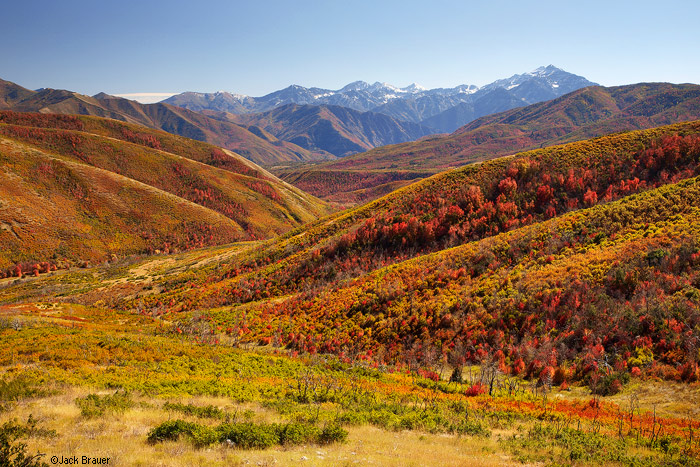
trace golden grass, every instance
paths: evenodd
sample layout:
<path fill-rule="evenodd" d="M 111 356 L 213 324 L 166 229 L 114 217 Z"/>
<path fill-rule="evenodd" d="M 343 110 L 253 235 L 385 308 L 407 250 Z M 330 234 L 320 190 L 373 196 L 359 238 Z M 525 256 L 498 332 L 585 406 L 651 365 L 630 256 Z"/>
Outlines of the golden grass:
<path fill-rule="evenodd" d="M 198 450 L 187 440 L 149 445 L 146 441 L 149 430 L 170 418 L 188 418 L 181 414 L 169 413 L 161 409 L 164 399 L 136 397 L 137 406 L 123 414 L 109 414 L 95 418 L 83 417 L 75 403 L 76 398 L 85 396 L 91 392 L 88 388 L 69 387 L 62 389 L 58 395 L 21 401 L 11 411 L 0 415 L 0 424 L 15 417 L 23 423 L 31 413 L 40 427 L 55 430 L 59 435 L 55 438 L 30 438 L 27 442 L 29 452 L 45 453 L 43 460 L 50 463 L 51 456 L 71 456 L 110 457 L 109 466 L 171 466 L 175 467 L 196 466 L 260 465 L 290 466 L 295 465 L 318 466 L 361 465 L 411 466 L 494 466 L 516 464 L 499 447 L 496 436 L 487 439 L 423 433 L 415 431 L 392 432 L 369 426 L 350 427 L 347 443 L 325 446 L 309 445 L 244 451 L 222 445 Z M 198 396 L 181 398 L 180 402 L 202 406 L 211 404 L 232 412 L 251 410 L 255 421 L 281 421 L 279 416 L 254 404 L 233 404 L 226 398 Z M 200 423 L 208 423 L 204 420 L 191 418 Z"/>

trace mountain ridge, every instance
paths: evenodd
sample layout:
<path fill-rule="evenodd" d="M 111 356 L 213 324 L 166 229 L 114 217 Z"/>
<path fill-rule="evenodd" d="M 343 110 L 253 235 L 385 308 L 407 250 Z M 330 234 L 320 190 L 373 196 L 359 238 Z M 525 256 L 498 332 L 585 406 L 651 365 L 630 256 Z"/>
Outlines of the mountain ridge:
<path fill-rule="evenodd" d="M 525 105 L 559 96 L 579 88 L 597 84 L 550 65 L 528 73 L 518 74 L 494 82 L 481 87 L 463 84 L 450 88 L 427 89 L 414 83 L 403 88 L 380 82 L 370 84 L 364 81 L 354 81 L 337 90 L 291 85 L 286 88 L 258 97 L 245 96 L 231 93 L 202 93 L 188 92 L 170 97 L 162 102 L 195 110 L 216 110 L 240 114 L 264 112 L 285 104 L 337 105 L 364 112 L 371 111 L 384 114 L 399 119 L 430 126 L 427 120 L 459 104 L 473 104 L 483 96 L 497 89 L 503 89 L 507 96 L 504 102 L 509 104 L 500 103 L 495 107 L 504 110 L 503 105 L 508 105 L 508 109 L 517 104 Z M 449 119 L 451 114 L 432 122 L 441 124 L 436 130 L 444 132 L 450 132 L 469 121 Z M 476 117 L 498 111 L 487 109 Z"/>

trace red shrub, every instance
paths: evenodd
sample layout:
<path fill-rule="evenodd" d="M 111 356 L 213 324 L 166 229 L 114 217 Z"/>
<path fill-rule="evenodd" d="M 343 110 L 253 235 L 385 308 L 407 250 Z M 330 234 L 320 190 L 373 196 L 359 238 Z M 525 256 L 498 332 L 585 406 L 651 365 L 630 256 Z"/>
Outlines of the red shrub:
<path fill-rule="evenodd" d="M 477 382 L 471 386 L 465 391 L 465 395 L 468 397 L 474 397 L 485 393 L 486 391 L 486 387 L 483 383 L 479 382 Z"/>

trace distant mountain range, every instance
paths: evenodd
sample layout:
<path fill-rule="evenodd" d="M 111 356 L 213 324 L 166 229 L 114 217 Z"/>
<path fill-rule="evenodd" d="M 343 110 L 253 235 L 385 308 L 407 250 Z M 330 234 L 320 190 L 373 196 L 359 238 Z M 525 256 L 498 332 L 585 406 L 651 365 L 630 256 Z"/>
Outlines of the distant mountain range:
<path fill-rule="evenodd" d="M 402 88 L 379 82 L 372 84 L 361 81 L 351 83 L 338 90 L 305 87 L 294 85 L 261 97 L 253 97 L 225 92 L 209 93 L 187 92 L 170 97 L 162 102 L 196 111 L 210 110 L 238 114 L 267 112 L 281 106 L 292 104 L 301 105 L 321 105 L 340 106 L 362 112 L 370 111 L 413 123 L 420 123 L 439 132 L 451 132 L 463 125 L 482 116 L 555 98 L 580 88 L 597 84 L 579 76 L 572 74 L 551 65 L 523 74 L 517 74 L 481 87 L 470 85 L 462 85 L 452 88 L 427 89 L 415 84 Z"/>
<path fill-rule="evenodd" d="M 593 86 L 575 91 L 555 99 L 482 117 L 466 125 L 449 135 L 439 135 L 412 142 L 382 147 L 363 153 L 305 168 L 276 170 L 276 175 L 310 193 L 336 202 L 357 203 L 382 195 L 412 180 L 449 169 L 525 150 L 585 139 L 617 132 L 649 128 L 679 122 L 700 119 L 700 86 L 692 84 L 641 83 L 632 85 L 613 87 Z"/>
<path fill-rule="evenodd" d="M 111 118 L 141 125 L 217 145 L 233 151 L 256 163 L 268 166 L 333 159 L 343 157 L 386 145 L 414 141 L 430 134 L 453 131 L 463 125 L 483 116 L 555 97 L 575 89 L 593 84 L 584 78 L 562 71 L 552 65 L 482 86 L 462 85 L 453 88 L 425 89 L 415 84 L 401 88 L 382 83 L 353 82 L 338 90 L 292 86 L 258 98 L 223 92 L 209 94 L 189 92 L 174 96 L 158 104 L 144 104 L 103 93 L 90 97 L 66 90 L 44 89 L 32 91 L 10 82 L 0 80 L 0 109 L 34 112 L 90 115 Z"/>

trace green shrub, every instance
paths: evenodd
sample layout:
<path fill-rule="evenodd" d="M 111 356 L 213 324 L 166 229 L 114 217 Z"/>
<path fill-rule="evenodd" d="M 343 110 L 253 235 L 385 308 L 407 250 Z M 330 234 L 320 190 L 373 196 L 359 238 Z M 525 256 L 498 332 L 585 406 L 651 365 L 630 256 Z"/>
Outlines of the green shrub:
<path fill-rule="evenodd" d="M 32 455 L 26 452 L 27 444 L 18 440 L 30 436 L 56 436 L 55 431 L 42 429 L 36 427 L 36 421 L 30 416 L 26 425 L 19 424 L 14 419 L 3 424 L 0 428 L 0 465 L 10 467 L 49 467 L 46 463 L 40 460 L 45 455 L 40 453 Z"/>
<path fill-rule="evenodd" d="M 281 444 L 279 427 L 275 424 L 240 423 L 238 424 L 226 424 L 222 425 L 217 429 L 220 441 L 232 442 L 237 447 L 243 449 L 265 449 L 277 444 Z"/>
<path fill-rule="evenodd" d="M 151 430 L 148 435 L 147 441 L 151 444 L 166 441 L 176 441 L 184 436 L 190 439 L 196 447 L 202 447 L 210 445 L 218 441 L 219 437 L 217 432 L 212 428 L 195 423 L 181 420 L 173 420 L 165 422 Z"/>
<path fill-rule="evenodd" d="M 281 427 L 279 434 L 281 444 L 290 445 L 299 445 L 314 442 L 319 439 L 322 432 L 319 428 L 313 425 L 302 423 L 289 423 Z"/>
<path fill-rule="evenodd" d="M 174 441 L 179 439 L 181 435 L 187 435 L 193 431 L 197 424 L 180 420 L 169 420 L 156 427 L 149 432 L 147 440 L 151 444 L 164 441 Z"/>
<path fill-rule="evenodd" d="M 210 427 L 196 424 L 190 432 L 189 436 L 195 447 L 203 447 L 208 446 L 215 443 L 219 440 L 219 433 L 214 429 Z"/>
<path fill-rule="evenodd" d="M 47 391 L 37 388 L 36 383 L 23 376 L 19 376 L 10 380 L 0 379 L 0 412 L 8 410 L 13 403 L 25 398 L 45 395 Z"/>
<path fill-rule="evenodd" d="M 602 376 L 596 384 L 592 385 L 589 383 L 592 393 L 598 395 L 607 396 L 616 394 L 620 392 L 623 386 L 629 382 L 630 376 L 628 372 L 617 372 Z"/>
<path fill-rule="evenodd" d="M 347 411 L 338 416 L 337 419 L 338 423 L 345 425 L 361 425 L 367 423 L 369 421 L 366 413 L 361 411 Z"/>
<path fill-rule="evenodd" d="M 313 425 L 302 423 L 272 424 L 238 423 L 224 423 L 214 428 L 181 420 L 173 420 L 164 422 L 150 431 L 148 435 L 148 442 L 152 444 L 165 441 L 175 441 L 184 436 L 190 439 L 196 447 L 204 447 L 218 442 L 231 444 L 240 449 L 264 449 L 277 445 L 295 445 L 311 443 L 328 444 L 335 442 L 344 442 L 348 435 L 347 431 L 336 425 L 328 425 L 322 430 Z"/>
<path fill-rule="evenodd" d="M 320 444 L 344 443 L 347 440 L 348 432 L 344 429 L 338 425 L 331 424 L 324 427 L 324 428 L 318 437 L 316 441 Z"/>
<path fill-rule="evenodd" d="M 123 413 L 135 405 L 129 393 L 125 391 L 118 391 L 111 395 L 106 395 L 102 396 L 95 394 L 90 394 L 83 398 L 77 398 L 75 402 L 80 409 L 83 416 L 90 417 L 102 416 L 109 412 L 114 413 Z"/>

